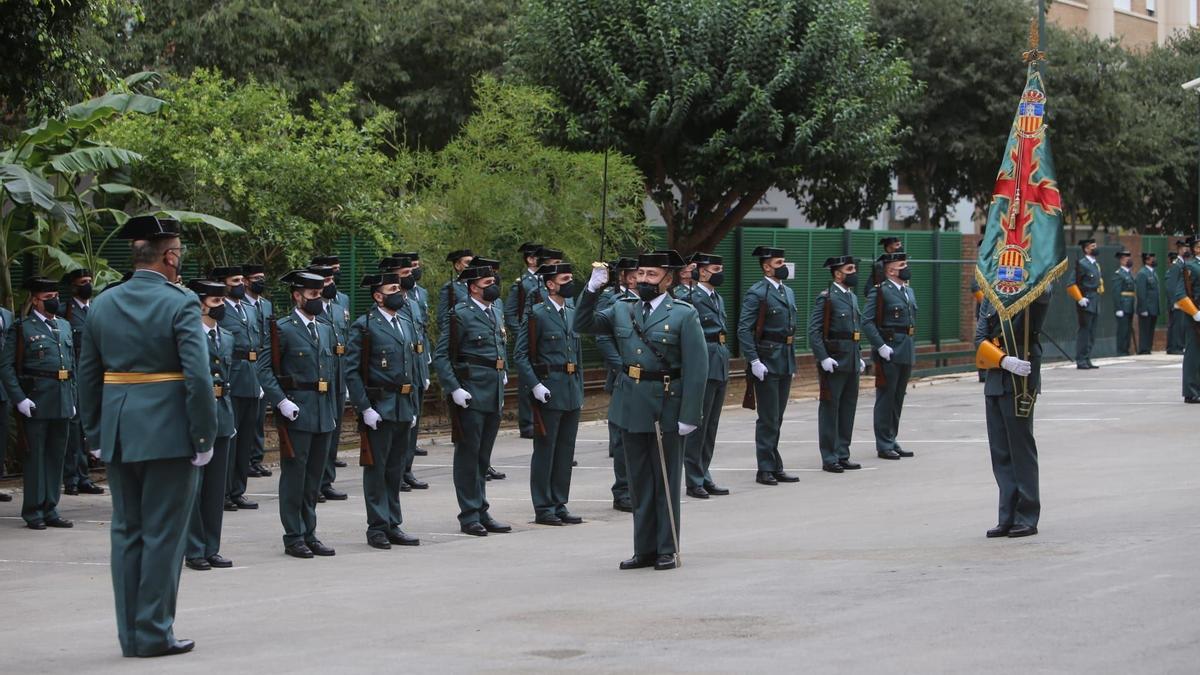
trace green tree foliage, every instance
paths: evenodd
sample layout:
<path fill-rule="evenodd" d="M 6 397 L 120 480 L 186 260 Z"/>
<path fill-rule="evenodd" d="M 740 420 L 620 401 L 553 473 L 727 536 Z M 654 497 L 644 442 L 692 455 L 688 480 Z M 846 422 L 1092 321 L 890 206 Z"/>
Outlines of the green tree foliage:
<path fill-rule="evenodd" d="M 594 149 L 610 146 L 633 158 L 645 178 L 646 189 L 667 224 L 668 242 L 684 251 L 712 249 L 745 216 L 771 186 L 783 187 L 804 206 L 832 182 L 864 186 L 874 172 L 887 167 L 897 152 L 895 138 L 900 126 L 894 112 L 900 100 L 913 92 L 906 64 L 880 45 L 868 29 L 870 12 L 867 0 L 660 0 L 526 0 L 514 23 L 513 65 L 531 80 L 555 90 L 568 110 L 568 141 Z M 874 211 L 880 204 L 863 204 L 861 211 Z"/>

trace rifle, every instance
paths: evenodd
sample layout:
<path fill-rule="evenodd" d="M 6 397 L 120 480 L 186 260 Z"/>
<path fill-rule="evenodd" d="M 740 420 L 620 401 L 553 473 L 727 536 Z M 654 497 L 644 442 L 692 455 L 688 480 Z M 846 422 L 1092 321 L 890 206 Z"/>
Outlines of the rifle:
<path fill-rule="evenodd" d="M 1192 277 L 1192 271 L 1185 265 L 1183 270 L 1184 278 L 1185 297 L 1189 298 L 1193 298 L 1194 283 Z M 1190 321 L 1191 325 L 1193 329 L 1197 334 L 1198 339 L 1200 339 L 1200 322 Z"/>
<path fill-rule="evenodd" d="M 371 357 L 371 346 L 369 325 L 370 317 L 368 312 L 367 319 L 362 329 L 362 337 L 360 353 L 360 375 L 365 389 L 369 381 L 370 370 L 369 366 Z M 374 465 L 373 454 L 369 434 L 370 428 L 365 424 L 362 414 L 359 414 L 357 426 L 360 440 L 360 450 L 359 465 L 365 467 Z"/>
<path fill-rule="evenodd" d="M 876 301 L 875 324 L 882 337 L 883 323 L 883 284 L 881 283 L 874 287 L 876 292 Z M 886 376 L 883 371 L 883 360 L 876 349 L 873 358 L 875 369 L 875 389 L 882 389 L 886 388 L 887 384 Z"/>
<path fill-rule="evenodd" d="M 15 337 L 16 341 L 15 350 L 16 351 L 14 368 L 18 382 L 22 379 L 25 351 L 25 341 L 23 335 L 23 323 L 21 317 L 15 317 L 14 321 Z M 28 442 L 24 427 L 23 415 L 16 413 L 14 419 L 16 426 L 16 440 L 18 448 L 28 454 Z"/>
<path fill-rule="evenodd" d="M 454 402 L 450 392 L 445 392 L 447 402 L 447 414 L 451 427 L 451 439 L 453 443 L 460 443 L 462 436 L 461 421 L 458 412 L 458 405 Z M 449 345 L 449 359 L 452 370 L 457 361 L 458 351 L 457 318 L 452 305 L 448 315 Z M 451 284 L 450 291 L 451 299 L 454 295 L 453 284 Z"/>
<path fill-rule="evenodd" d="M 748 363 L 745 371 L 746 385 L 742 403 L 742 407 L 749 410 L 756 410 L 756 397 L 754 387 L 754 375 Z M 766 305 L 769 299 L 764 295 L 763 301 L 760 305 L 754 331 L 754 339 L 756 343 L 760 342 L 764 328 L 767 309 Z"/>
<path fill-rule="evenodd" d="M 531 366 L 538 361 L 537 322 L 532 309 L 527 320 L 527 337 L 529 357 Z M 539 437 L 546 437 L 547 431 L 541 413 L 541 402 L 533 396 L 532 387 L 528 393 L 532 400 L 531 408 L 535 434 Z"/>
<path fill-rule="evenodd" d="M 295 459 L 295 452 L 287 430 L 287 420 L 276 410 L 273 415 L 279 441 L 279 451 L 282 459 Z M 278 379 L 282 371 L 281 366 L 281 356 L 280 343 L 277 324 L 273 322 L 270 327 L 272 355 L 272 367 Z"/>
<path fill-rule="evenodd" d="M 817 367 L 819 383 L 819 400 L 824 401 L 830 401 L 832 396 L 828 378 L 829 374 L 817 363 Z M 823 311 L 822 338 L 827 344 L 831 322 L 832 310 L 831 306 L 832 300 L 832 295 L 827 293 Z"/>

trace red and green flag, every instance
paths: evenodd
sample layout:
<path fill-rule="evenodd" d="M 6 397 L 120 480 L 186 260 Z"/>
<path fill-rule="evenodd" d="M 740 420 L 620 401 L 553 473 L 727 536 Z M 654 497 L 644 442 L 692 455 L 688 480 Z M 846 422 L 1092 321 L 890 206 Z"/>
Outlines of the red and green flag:
<path fill-rule="evenodd" d="M 1021 96 L 994 188 L 983 239 L 980 246 L 976 270 L 976 279 L 983 293 L 1004 319 L 1009 320 L 1045 292 L 1051 283 L 1064 272 L 1067 266 L 1062 221 L 1062 202 L 1057 183 L 1044 120 L 1046 97 L 1040 72 L 1035 63 L 1030 65 L 1024 90 Z"/>

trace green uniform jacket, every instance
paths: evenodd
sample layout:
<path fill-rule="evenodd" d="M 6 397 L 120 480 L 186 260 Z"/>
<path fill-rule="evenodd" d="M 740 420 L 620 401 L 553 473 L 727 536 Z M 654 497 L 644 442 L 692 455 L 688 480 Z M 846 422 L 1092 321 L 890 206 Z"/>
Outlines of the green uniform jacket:
<path fill-rule="evenodd" d="M 73 417 L 76 404 L 76 383 L 74 379 L 57 380 L 59 370 L 74 371 L 76 367 L 74 342 L 70 324 L 64 319 L 57 317 L 51 318 L 49 324 L 32 311 L 14 323 L 6 323 L 8 336 L 5 341 L 0 378 L 10 400 L 16 403 L 28 398 L 36 404 L 33 419 L 68 419 Z M 15 363 L 18 340 L 24 341 L 23 364 Z M 23 376 L 17 377 L 17 366 L 23 366 Z"/>
<path fill-rule="evenodd" d="M 407 322 L 407 328 L 412 331 L 410 335 L 415 336 L 416 344 L 420 344 L 420 352 L 412 354 L 417 373 L 412 383 L 419 387 L 424 387 L 424 382 L 430 379 L 430 366 L 432 358 L 432 346 L 429 341 L 428 334 L 428 315 L 424 305 L 420 302 L 416 287 L 408 295 L 408 302 L 399 312 L 402 321 Z"/>
<path fill-rule="evenodd" d="M 260 296 L 256 304 L 251 305 L 251 301 L 247 300 L 242 304 L 254 312 L 255 318 L 253 332 L 256 350 L 260 350 L 269 340 L 270 324 L 273 320 L 273 304 L 264 296 Z"/>
<path fill-rule="evenodd" d="M 654 421 L 658 419 L 664 432 L 677 431 L 679 422 L 700 426 L 704 387 L 707 375 L 708 354 L 696 309 L 685 302 L 665 297 L 645 321 L 641 316 L 641 302 L 634 298 L 622 299 L 601 312 L 596 309 L 598 293 L 584 291 L 575 316 L 575 329 L 588 334 L 610 334 L 621 355 L 622 367 L 637 366 L 646 372 L 680 370 L 680 378 L 673 378 L 667 391 L 662 381 L 650 379 L 635 381 L 623 371 L 618 378 L 621 408 L 619 426 L 632 433 L 650 433 L 655 431 Z M 664 361 L 654 354 L 655 349 L 662 355 Z"/>
<path fill-rule="evenodd" d="M 1146 312 L 1153 316 L 1158 316 L 1161 312 L 1161 308 L 1159 288 L 1159 283 L 1156 273 L 1150 268 L 1143 265 L 1139 270 L 1136 276 L 1136 295 L 1138 312 Z"/>
<path fill-rule="evenodd" d="M 219 342 L 215 351 L 213 342 L 206 338 L 210 368 L 214 385 L 223 384 L 226 388 L 222 397 L 216 400 L 217 412 L 217 427 L 216 436 L 220 438 L 232 436 L 236 432 L 232 400 L 227 388 L 233 364 L 234 336 L 229 332 L 217 326 Z"/>
<path fill-rule="evenodd" d="M 6 308 L 0 306 L 0 368 L 5 367 L 2 365 L 10 362 L 3 360 L 4 349 L 8 342 L 8 330 L 13 324 L 14 320 L 13 313 Z M 0 403 L 8 400 L 4 387 L 0 385 Z"/>
<path fill-rule="evenodd" d="M 261 346 L 257 337 L 256 325 L 259 317 L 252 307 L 227 298 L 225 314 L 219 322 L 220 327 L 233 335 L 234 360 L 229 382 L 231 396 L 243 398 L 257 398 L 260 385 L 258 378 L 257 362 L 248 360 L 249 352 L 255 352 L 261 360 Z M 247 314 L 244 321 L 237 310 L 238 305 Z"/>
<path fill-rule="evenodd" d="M 776 375 L 791 375 L 795 373 L 795 343 L 789 344 L 785 338 L 794 337 L 797 313 L 793 291 L 786 285 L 781 283 L 777 289 L 771 281 L 762 278 L 750 288 L 744 298 L 738 324 L 738 338 L 742 354 L 748 364 L 759 359 L 767 368 L 769 373 Z M 763 339 L 756 341 L 755 330 L 760 308 L 764 303 L 767 309 L 763 326 Z"/>
<path fill-rule="evenodd" d="M 698 284 L 690 286 L 679 285 L 676 289 L 676 297 L 691 304 L 697 311 L 707 344 L 709 359 L 707 380 L 715 381 L 728 381 L 730 355 L 728 343 L 727 319 L 723 299 L 715 289 L 711 295 Z"/>
<path fill-rule="evenodd" d="M 540 277 L 526 269 L 519 278 L 515 279 L 505 300 L 505 323 L 509 330 L 515 333 L 528 314 L 532 307 L 544 300 L 546 294 L 544 285 Z"/>
<path fill-rule="evenodd" d="M 890 361 L 897 364 L 913 364 L 915 355 L 914 337 L 909 334 L 909 328 L 915 329 L 918 309 L 915 294 L 907 285 L 898 287 L 888 279 L 868 291 L 864 313 L 865 322 L 863 328 L 876 352 L 886 342 L 894 351 Z"/>
<path fill-rule="evenodd" d="M 1012 323 L 1014 335 L 1024 336 L 1024 322 L 1028 316 L 1031 320 L 1030 331 L 1029 353 L 1023 353 L 1024 345 L 1018 343 L 1016 352 L 1009 355 L 1031 362 L 1032 370 L 1028 378 L 1028 391 L 1036 393 L 1040 391 L 1040 367 L 1042 360 L 1042 350 L 1040 342 L 1040 334 L 1050 303 L 1050 292 L 1045 292 L 1030 304 L 1030 312 L 1021 312 L 1016 315 Z M 976 323 L 975 343 L 976 347 L 985 339 L 1001 338 L 999 315 L 986 299 Z M 1013 393 L 1014 389 L 1015 376 L 1000 368 L 987 369 L 984 390 L 985 396 L 1000 396 Z"/>
<path fill-rule="evenodd" d="M 503 321 L 503 303 L 496 301 L 489 307 L 491 319 L 473 299 L 467 298 L 446 314 L 445 327 L 439 335 L 434 357 L 434 366 L 447 396 L 460 387 L 472 394 L 468 409 L 488 413 L 497 413 L 502 410 L 506 371 L 498 369 L 492 364 L 506 357 L 506 334 Z M 457 321 L 456 332 L 455 360 L 451 362 L 450 321 Z"/>
<path fill-rule="evenodd" d="M 113 462 L 115 449 L 120 448 L 119 463 L 188 457 L 212 449 L 217 430 L 217 413 L 198 298 L 190 291 L 166 280 L 161 274 L 147 270 L 137 270 L 129 280 L 93 299 L 84 331 L 78 375 L 80 414 L 85 437 L 102 450 L 101 458 L 107 463 Z M 149 373 L 182 372 L 185 380 L 142 384 L 103 384 L 105 371 Z"/>
<path fill-rule="evenodd" d="M 576 309 L 568 305 L 564 307 L 565 319 L 548 298 L 533 307 L 519 328 L 513 359 L 519 373 L 522 385 L 529 389 L 540 383 L 550 390 L 551 398 L 546 404 L 534 403 L 546 409 L 568 411 L 581 409 L 583 403 L 582 348 L 579 336 L 574 327 Z M 536 323 L 537 343 L 536 347 L 537 359 L 532 361 L 529 351 L 529 322 L 531 317 Z M 565 373 L 564 366 L 569 363 L 574 364 L 576 371 L 572 374 Z"/>
<path fill-rule="evenodd" d="M 1182 272 L 1185 266 L 1185 262 L 1178 258 L 1175 262 L 1169 265 L 1165 274 L 1165 291 L 1169 301 L 1170 309 L 1175 309 L 1175 303 L 1183 297 L 1184 293 L 1182 284 L 1183 278 Z"/>
<path fill-rule="evenodd" d="M 460 303 L 470 298 L 467 283 L 456 280 L 446 281 L 439 291 L 439 301 L 437 309 L 437 320 L 439 329 L 444 331 L 446 318 L 450 311 Z"/>
<path fill-rule="evenodd" d="M 1172 289 L 1170 289 L 1172 306 L 1185 297 L 1189 297 L 1200 306 L 1200 258 L 1193 257 L 1183 264 L 1178 274 L 1177 280 Z M 1191 294 L 1186 293 L 1189 282 L 1191 286 Z"/>
<path fill-rule="evenodd" d="M 259 378 L 268 401 L 276 407 L 286 398 L 294 402 L 300 409 L 298 419 L 287 423 L 289 427 L 298 431 L 312 433 L 332 432 L 340 415 L 337 403 L 340 397 L 334 388 L 339 366 L 334 351 L 336 344 L 334 333 L 329 323 L 316 321 L 319 343 L 315 342 L 299 315 L 294 310 L 275 321 L 280 351 L 280 368 L 277 373 L 272 366 L 272 346 L 269 339 L 257 363 Z M 315 390 L 293 388 L 294 383 L 306 386 L 321 380 L 328 382 L 327 391 L 323 393 Z"/>
<path fill-rule="evenodd" d="M 1132 316 L 1135 312 L 1136 290 L 1136 283 L 1131 272 L 1120 266 L 1114 275 L 1113 289 L 1115 310 L 1122 310 L 1126 316 Z"/>
<path fill-rule="evenodd" d="M 346 373 L 351 402 L 360 415 L 372 407 L 385 421 L 409 424 L 417 411 L 418 360 L 423 361 L 424 355 L 415 354 L 411 333 L 407 336 L 398 333 L 381 310 L 377 306 L 355 321 L 351 329 L 349 347 L 345 361 Z M 364 357 L 368 359 L 368 382 L 363 381 L 361 368 Z M 369 335 L 370 353 L 364 353 L 364 339 Z M 404 385 L 412 385 L 406 395 L 398 391 Z M 406 324 L 405 319 L 398 316 L 399 323 Z"/>
<path fill-rule="evenodd" d="M 826 358 L 832 358 L 838 363 L 835 372 L 850 373 L 857 373 L 861 356 L 860 342 L 853 338 L 853 334 L 861 332 L 861 317 L 856 296 L 852 291 L 841 289 L 832 284 L 829 288 L 821 292 L 816 298 L 808 326 L 808 335 L 812 351 L 818 364 Z M 830 305 L 830 315 L 829 338 L 823 333 L 825 306 Z"/>
<path fill-rule="evenodd" d="M 1084 297 L 1090 302 L 1086 308 L 1079 308 L 1088 313 L 1095 314 L 1099 312 L 1100 301 L 1099 290 L 1102 283 L 1102 274 L 1099 264 L 1089 261 L 1086 256 L 1081 256 L 1075 263 L 1075 283 Z"/>

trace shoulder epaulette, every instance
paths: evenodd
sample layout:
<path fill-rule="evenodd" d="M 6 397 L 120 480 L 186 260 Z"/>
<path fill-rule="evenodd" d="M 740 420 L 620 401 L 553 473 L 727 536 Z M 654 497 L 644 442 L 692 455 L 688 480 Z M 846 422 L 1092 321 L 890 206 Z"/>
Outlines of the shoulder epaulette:
<path fill-rule="evenodd" d="M 819 293 L 819 297 L 823 296 L 827 296 L 829 295 L 829 291 L 828 289 L 824 289 Z"/>
<path fill-rule="evenodd" d="M 673 302 L 690 308 L 694 308 L 693 304 L 681 298 L 674 298 Z"/>
<path fill-rule="evenodd" d="M 193 294 L 190 290 L 183 286 L 170 282 L 164 281 L 164 285 L 171 288 L 176 291 L 184 295 Z"/>
<path fill-rule="evenodd" d="M 639 301 L 639 298 L 635 297 L 627 297 L 629 296 L 625 297 L 619 298 L 619 301 L 626 302 L 630 302 L 630 303 Z"/>

